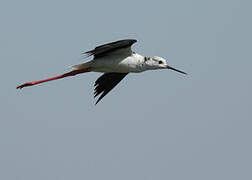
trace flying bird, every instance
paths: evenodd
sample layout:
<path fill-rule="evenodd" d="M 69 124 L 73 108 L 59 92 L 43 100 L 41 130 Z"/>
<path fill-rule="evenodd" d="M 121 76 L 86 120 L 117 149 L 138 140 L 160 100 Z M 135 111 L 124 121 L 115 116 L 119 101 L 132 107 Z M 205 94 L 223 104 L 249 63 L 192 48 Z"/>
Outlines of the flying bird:
<path fill-rule="evenodd" d="M 17 89 L 21 89 L 25 87 L 32 86 L 38 84 L 79 74 L 89 72 L 97 72 L 104 73 L 95 81 L 94 88 L 94 97 L 100 96 L 99 97 L 95 104 L 96 104 L 116 86 L 128 73 L 138 73 L 149 70 L 168 69 L 176 71 L 180 73 L 187 74 L 184 72 L 169 66 L 164 58 L 156 56 L 150 57 L 145 57 L 131 50 L 131 46 L 138 41 L 134 39 L 125 39 L 102 45 L 96 47 L 92 50 L 85 52 L 86 57 L 93 56 L 93 59 L 87 62 L 80 64 L 72 66 L 72 71 L 56 76 L 42 80 L 36 81 L 27 82 L 23 84 L 18 86 Z"/>

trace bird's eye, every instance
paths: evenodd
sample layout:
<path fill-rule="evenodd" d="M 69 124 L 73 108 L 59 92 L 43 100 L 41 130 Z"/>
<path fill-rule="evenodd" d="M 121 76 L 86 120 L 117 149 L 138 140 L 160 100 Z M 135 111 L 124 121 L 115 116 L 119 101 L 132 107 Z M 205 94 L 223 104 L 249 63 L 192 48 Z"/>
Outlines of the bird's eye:
<path fill-rule="evenodd" d="M 157 63 L 161 64 L 164 62 L 160 61 Z"/>

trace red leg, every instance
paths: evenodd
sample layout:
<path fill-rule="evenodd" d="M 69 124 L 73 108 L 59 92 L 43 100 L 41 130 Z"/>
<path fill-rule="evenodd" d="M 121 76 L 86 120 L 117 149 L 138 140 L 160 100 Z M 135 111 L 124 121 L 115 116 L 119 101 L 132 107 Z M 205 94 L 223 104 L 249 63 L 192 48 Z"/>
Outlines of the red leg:
<path fill-rule="evenodd" d="M 24 87 L 31 86 L 42 83 L 50 81 L 59 79 L 64 78 L 70 76 L 72 76 L 82 73 L 90 72 L 91 68 L 87 68 L 87 69 L 78 70 L 74 70 L 67 73 L 56 76 L 49 78 L 37 81 L 33 81 L 25 83 L 17 87 L 17 89 L 22 89 Z"/>

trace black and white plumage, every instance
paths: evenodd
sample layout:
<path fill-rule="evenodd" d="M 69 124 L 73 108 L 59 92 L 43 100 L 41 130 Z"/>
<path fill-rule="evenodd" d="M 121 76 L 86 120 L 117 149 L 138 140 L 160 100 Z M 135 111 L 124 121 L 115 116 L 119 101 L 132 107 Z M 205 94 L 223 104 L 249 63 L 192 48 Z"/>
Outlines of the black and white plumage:
<path fill-rule="evenodd" d="M 179 70 L 172 67 L 167 64 L 166 60 L 162 58 L 157 56 L 149 57 L 148 58 L 136 53 L 131 50 L 132 45 L 138 41 L 134 39 L 127 39 L 125 40 L 121 40 L 95 47 L 93 50 L 88 51 L 84 53 L 88 56 L 95 56 L 92 60 L 84 63 L 73 66 L 73 70 L 67 73 L 63 74 L 53 77 L 38 81 L 33 81 L 25 83 L 17 87 L 20 89 L 24 87 L 29 86 L 70 76 L 73 76 L 81 73 L 90 72 L 100 72 L 105 73 L 95 81 L 94 97 L 100 96 L 96 102 L 96 104 L 114 88 L 128 73 L 139 73 L 148 70 L 166 69 L 170 69 L 181 73 L 186 74 L 185 72 Z"/>

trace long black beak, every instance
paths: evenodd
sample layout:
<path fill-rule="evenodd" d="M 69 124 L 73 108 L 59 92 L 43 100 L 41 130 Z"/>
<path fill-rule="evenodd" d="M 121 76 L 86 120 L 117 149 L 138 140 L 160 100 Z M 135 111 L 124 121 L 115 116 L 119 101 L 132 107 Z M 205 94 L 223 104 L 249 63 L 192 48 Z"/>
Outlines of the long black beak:
<path fill-rule="evenodd" d="M 184 72 L 179 70 L 167 65 L 167 69 L 170 69 L 178 72 L 184 74 L 188 74 Z"/>

